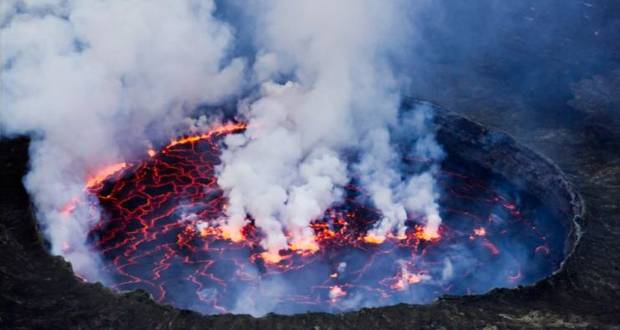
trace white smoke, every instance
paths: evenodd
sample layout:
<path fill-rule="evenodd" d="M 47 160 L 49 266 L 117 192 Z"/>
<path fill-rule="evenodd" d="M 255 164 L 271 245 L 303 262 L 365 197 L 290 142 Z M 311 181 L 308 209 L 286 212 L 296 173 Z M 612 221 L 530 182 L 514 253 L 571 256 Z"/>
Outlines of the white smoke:
<path fill-rule="evenodd" d="M 243 58 L 231 58 L 231 49 L 236 45 L 232 26 L 214 18 L 215 4 L 208 0 L 127 0 L 37 1 L 15 0 L 0 3 L 0 17 L 2 61 L 0 126 L 4 135 L 26 134 L 31 136 L 31 170 L 24 182 L 38 210 L 38 217 L 50 241 L 53 253 L 65 256 L 79 273 L 98 280 L 97 259 L 86 245 L 87 232 L 98 218 L 97 211 L 84 206 L 88 197 L 84 189 L 87 177 L 103 166 L 129 160 L 144 152 L 150 141 L 170 137 L 175 127 L 187 122 L 186 117 L 201 104 L 218 104 L 254 87 L 252 96 L 239 103 L 239 113 L 250 121 L 246 133 L 226 137 L 218 181 L 229 200 L 223 225 L 231 231 L 238 231 L 250 215 L 265 235 L 262 246 L 271 253 L 294 245 L 304 250 L 316 248 L 309 223 L 342 197 L 343 187 L 355 175 L 384 217 L 371 234 L 382 237 L 402 234 L 410 212 L 425 216 L 427 231 L 435 233 L 440 223 L 433 169 L 402 179 L 399 153 L 393 142 L 396 132 L 415 137 L 414 155 L 435 160 L 442 156 L 429 124 L 431 111 L 420 107 L 399 120 L 402 78 L 394 70 L 392 61 L 411 40 L 410 14 L 417 9 L 399 1 L 285 1 L 253 2 L 242 5 L 246 15 L 256 21 L 252 39 L 257 49 L 252 67 L 247 69 Z M 346 153 L 353 149 L 361 155 L 358 163 L 347 164 Z M 62 212 L 69 204 L 77 208 L 72 213 Z"/>
<path fill-rule="evenodd" d="M 405 225 L 409 213 L 422 214 L 425 218 L 425 232 L 427 239 L 435 236 L 441 222 L 437 202 L 438 196 L 433 175 L 438 167 L 433 163 L 429 170 L 413 175 L 407 179 L 403 179 L 399 169 L 400 155 L 390 143 L 390 136 L 386 128 L 369 134 L 366 139 L 367 147 L 365 155 L 357 168 L 361 174 L 362 182 L 370 192 L 374 202 L 383 214 L 383 220 L 377 227 L 372 230 L 371 235 L 382 237 L 395 230 L 398 237 L 404 235 Z M 410 140 L 412 135 L 416 140 L 410 155 L 432 161 L 440 160 L 443 156 L 443 152 L 435 140 L 434 133 L 432 129 L 432 111 L 427 105 L 420 105 L 415 110 L 404 115 L 399 126 L 390 128 L 398 136 L 408 135 Z"/>
<path fill-rule="evenodd" d="M 85 243 L 87 232 L 99 217 L 88 208 L 79 209 L 87 197 L 84 190 L 85 178 L 103 166 L 123 161 L 138 151 L 143 152 L 149 139 L 168 136 L 174 126 L 199 104 L 220 102 L 240 91 L 245 62 L 240 59 L 227 60 L 227 54 L 233 40 L 232 28 L 213 18 L 214 6 L 213 1 L 121 0 L 60 1 L 1 1 L 0 10 L 2 67 L 0 126 L 4 135 L 29 134 L 33 139 L 31 146 L 31 170 L 24 182 L 38 210 L 38 217 L 52 246 L 52 253 L 61 254 L 71 262 L 75 270 L 92 279 L 98 279 L 95 255 L 90 253 Z M 72 203 L 78 208 L 69 215 L 61 210 Z"/>
<path fill-rule="evenodd" d="M 248 130 L 241 136 L 229 136 L 226 140 L 228 149 L 224 151 L 218 182 L 230 200 L 224 224 L 230 231 L 239 231 L 249 214 L 266 235 L 261 245 L 272 254 L 291 245 L 312 249 L 313 234 L 308 224 L 321 215 L 329 205 L 341 198 L 343 185 L 356 175 L 370 194 L 373 203 L 383 213 L 383 219 L 371 234 L 384 238 L 394 231 L 403 235 L 408 212 L 416 212 L 426 216 L 428 232 L 435 234 L 440 222 L 432 173 L 425 172 L 403 182 L 398 165 L 401 158 L 392 145 L 390 130 L 397 128 L 400 102 L 399 79 L 392 70 L 389 59 L 396 54 L 410 36 L 405 4 L 397 2 L 360 1 L 271 1 L 267 5 L 245 6 L 257 15 L 255 39 L 259 49 L 254 68 L 255 80 L 263 81 L 260 94 L 241 110 L 249 120 Z M 441 153 L 428 126 L 429 110 L 421 109 L 403 124 L 411 125 L 409 134 L 419 136 L 417 154 L 437 159 Z M 363 157 L 350 174 L 343 153 L 350 148 L 357 148 Z M 292 78 L 280 83 L 282 76 Z"/>

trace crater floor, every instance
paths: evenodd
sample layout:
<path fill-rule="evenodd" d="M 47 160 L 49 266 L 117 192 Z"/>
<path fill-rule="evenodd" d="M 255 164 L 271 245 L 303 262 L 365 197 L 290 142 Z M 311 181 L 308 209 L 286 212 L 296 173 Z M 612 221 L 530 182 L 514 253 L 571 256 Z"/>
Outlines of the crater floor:
<path fill-rule="evenodd" d="M 277 255 L 278 260 L 265 260 L 260 247 L 261 231 L 250 222 L 244 227 L 242 237 L 235 241 L 226 236 L 216 222 L 222 217 L 226 202 L 215 175 L 222 136 L 209 134 L 203 139 L 172 145 L 116 173 L 89 190 L 98 197 L 102 212 L 101 221 L 92 229 L 90 243 L 101 255 L 105 267 L 101 271 L 111 288 L 123 291 L 144 289 L 157 301 L 207 314 L 246 313 L 258 316 L 268 313 L 289 314 L 309 312 L 345 312 L 367 307 L 391 306 L 397 303 L 426 304 L 443 295 L 468 295 L 485 293 L 494 288 L 510 288 L 534 283 L 556 271 L 574 244 L 571 202 L 562 183 L 541 187 L 537 176 L 549 176 L 542 182 L 548 182 L 555 175 L 543 160 L 535 157 L 513 158 L 512 153 L 500 151 L 505 146 L 510 151 L 515 148 L 505 136 L 497 133 L 484 135 L 473 146 L 470 126 L 457 117 L 444 115 L 441 120 L 446 127 L 440 137 L 450 151 L 436 174 L 442 223 L 437 237 L 425 237 L 421 215 L 411 214 L 403 237 L 390 236 L 383 241 L 368 241 L 365 235 L 381 218 L 367 198 L 364 189 L 353 179 L 344 189 L 344 197 L 311 223 L 315 236 L 316 250 L 310 251 L 291 248 Z M 406 175 L 414 175 L 415 169 L 427 166 L 426 161 L 403 154 Z M 504 163 L 500 173 L 491 170 L 495 163 Z M 399 141 L 404 153 L 412 141 Z"/>

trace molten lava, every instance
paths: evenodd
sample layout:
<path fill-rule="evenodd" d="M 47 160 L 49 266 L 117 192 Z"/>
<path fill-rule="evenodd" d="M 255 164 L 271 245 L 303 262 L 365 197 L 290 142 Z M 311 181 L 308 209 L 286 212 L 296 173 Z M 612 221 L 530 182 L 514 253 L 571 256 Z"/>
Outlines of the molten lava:
<path fill-rule="evenodd" d="M 99 184 L 104 180 L 113 174 L 121 170 L 126 167 L 128 163 L 122 162 L 107 166 L 101 169 L 88 179 L 86 183 L 86 187 L 90 189 Z"/>
<path fill-rule="evenodd" d="M 206 313 L 239 312 L 269 312 L 292 313 L 310 311 L 339 311 L 368 306 L 386 305 L 400 302 L 425 303 L 443 294 L 463 294 L 484 292 L 496 286 L 510 287 L 536 280 L 549 273 L 561 260 L 560 244 L 538 230 L 545 230 L 546 213 L 537 210 L 522 210 L 515 200 L 519 194 L 494 189 L 488 182 L 500 182 L 498 178 L 484 181 L 445 167 L 438 178 L 443 187 L 442 212 L 444 222 L 438 233 L 425 232 L 419 215 L 411 214 L 406 232 L 399 236 L 375 237 L 366 233 L 381 217 L 353 181 L 346 187 L 344 200 L 330 207 L 322 217 L 311 222 L 316 241 L 291 244 L 286 251 L 263 251 L 259 244 L 262 234 L 249 217 L 244 228 L 227 228 L 219 225 L 227 203 L 215 177 L 223 136 L 244 131 L 244 124 L 227 124 L 200 135 L 178 138 L 159 150 L 148 150 L 148 158 L 137 164 L 118 164 L 106 168 L 88 180 L 87 187 L 98 199 L 103 216 L 90 235 L 93 247 L 101 253 L 114 288 L 124 290 L 141 288 L 151 293 L 156 300 Z"/>

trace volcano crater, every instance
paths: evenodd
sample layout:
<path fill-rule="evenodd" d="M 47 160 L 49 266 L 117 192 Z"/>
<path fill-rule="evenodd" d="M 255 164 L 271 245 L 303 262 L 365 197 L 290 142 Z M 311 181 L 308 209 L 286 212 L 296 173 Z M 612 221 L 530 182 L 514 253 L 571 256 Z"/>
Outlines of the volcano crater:
<path fill-rule="evenodd" d="M 91 245 L 102 255 L 109 287 L 119 291 L 145 290 L 158 302 L 207 314 L 228 313 L 248 313 L 261 316 L 266 313 L 292 314 L 317 311 L 335 313 L 367 307 L 378 307 L 400 303 L 426 304 L 444 295 L 454 296 L 483 294 L 495 288 L 511 288 L 535 283 L 559 270 L 563 261 L 571 252 L 579 237 L 578 219 L 582 211 L 580 199 L 553 164 L 531 151 L 520 146 L 506 134 L 489 130 L 473 122 L 435 107 L 438 139 L 447 155 L 436 175 L 441 188 L 440 210 L 443 221 L 438 238 L 426 238 L 420 235 L 419 219 L 412 215 L 406 236 L 389 238 L 381 242 L 364 241 L 364 234 L 380 217 L 353 182 L 345 187 L 345 199 L 329 208 L 321 219 L 313 221 L 312 226 L 319 245 L 318 251 L 294 250 L 282 251 L 275 261 L 265 257 L 259 243 L 261 235 L 249 220 L 240 239 L 232 238 L 213 223 L 222 217 L 226 202 L 218 186 L 215 174 L 222 137 L 229 132 L 167 146 L 143 162 L 125 168 L 90 189 L 97 197 L 103 211 L 102 220 L 90 233 Z M 424 166 L 424 160 L 406 159 L 411 167 Z"/>

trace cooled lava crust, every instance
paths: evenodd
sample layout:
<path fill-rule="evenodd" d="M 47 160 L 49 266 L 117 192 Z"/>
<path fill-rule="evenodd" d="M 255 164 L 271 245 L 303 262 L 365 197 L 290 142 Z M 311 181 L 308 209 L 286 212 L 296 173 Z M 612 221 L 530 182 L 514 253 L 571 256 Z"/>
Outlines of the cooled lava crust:
<path fill-rule="evenodd" d="M 115 290 L 143 289 L 151 294 L 156 301 L 209 314 L 249 312 L 260 315 L 269 312 L 288 314 L 312 311 L 336 312 L 401 303 L 428 303 L 442 295 L 467 295 L 484 293 L 496 287 L 510 288 L 536 282 L 556 270 L 572 246 L 567 238 L 571 227 L 571 213 L 550 208 L 527 191 L 512 184 L 502 176 L 458 156 L 447 156 L 436 176 L 442 196 L 439 202 L 443 221 L 437 236 L 428 237 L 423 230 L 424 218 L 411 214 L 406 234 L 400 237 L 392 235 L 383 241 L 365 234 L 382 218 L 354 179 L 344 188 L 344 199 L 331 206 L 322 216 L 311 223 L 317 245 L 309 247 L 292 246 L 276 255 L 269 254 L 260 248 L 261 233 L 250 217 L 240 237 L 232 237 L 217 222 L 225 217 L 226 199 L 218 185 L 216 173 L 223 137 L 241 132 L 244 126 L 231 124 L 213 129 L 202 135 L 178 139 L 143 160 L 119 170 L 105 179 L 91 185 L 90 192 L 97 197 L 102 210 L 102 219 L 91 232 L 91 244 L 103 257 L 110 283 Z M 402 154 L 408 169 L 423 168 L 428 162 Z"/>

